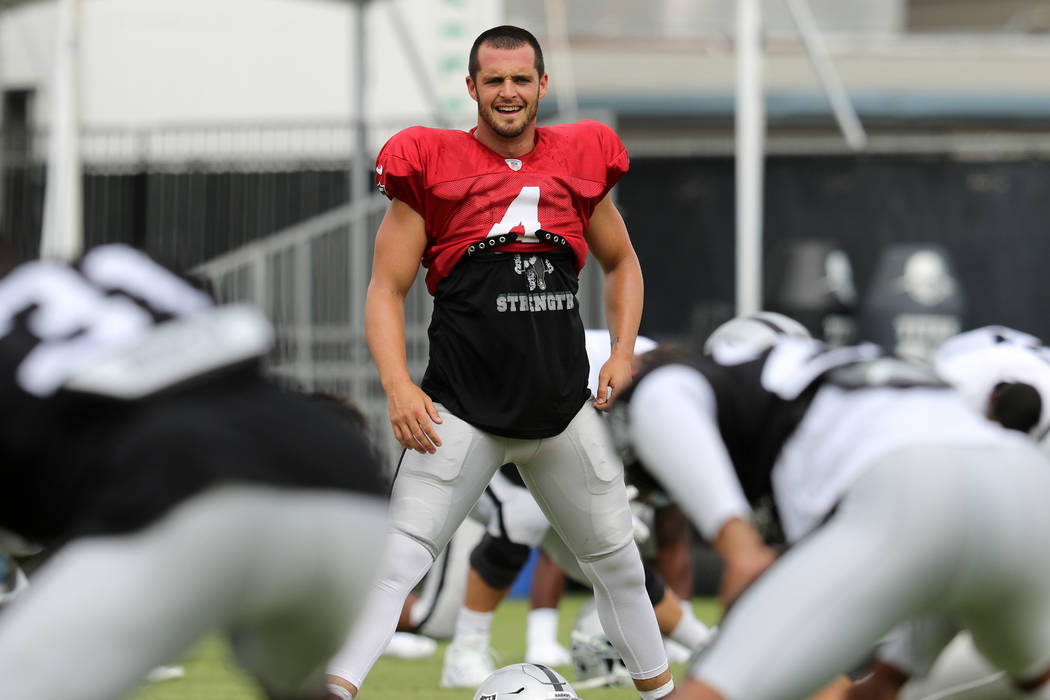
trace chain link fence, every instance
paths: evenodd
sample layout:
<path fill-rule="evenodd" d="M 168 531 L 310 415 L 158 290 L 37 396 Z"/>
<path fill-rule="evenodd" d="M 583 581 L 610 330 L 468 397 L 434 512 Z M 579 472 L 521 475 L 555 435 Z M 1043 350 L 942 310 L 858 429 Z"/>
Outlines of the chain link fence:
<path fill-rule="evenodd" d="M 365 414 L 378 444 L 390 463 L 400 451 L 390 428 L 385 396 L 367 346 L 364 325 L 364 297 L 373 249 L 374 235 L 387 204 L 386 198 L 376 194 L 363 201 L 342 205 L 256 242 L 250 243 L 195 267 L 193 272 L 211 283 L 214 292 L 223 302 L 244 301 L 258 305 L 274 324 L 277 341 L 267 363 L 269 373 L 283 384 L 306 391 L 323 391 L 351 398 Z M 427 330 L 432 302 L 421 279 L 411 289 L 406 301 L 405 316 L 408 365 L 412 377 L 421 377 L 427 361 Z"/>

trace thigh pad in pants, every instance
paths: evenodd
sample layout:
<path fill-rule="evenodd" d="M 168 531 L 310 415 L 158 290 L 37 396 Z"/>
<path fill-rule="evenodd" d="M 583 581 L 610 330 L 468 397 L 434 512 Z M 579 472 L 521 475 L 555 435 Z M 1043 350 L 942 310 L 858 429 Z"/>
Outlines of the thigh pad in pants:
<path fill-rule="evenodd" d="M 500 439 L 482 432 L 438 405 L 442 423 L 436 426 L 442 444 L 434 454 L 423 454 L 413 451 L 405 451 L 398 468 L 392 489 L 390 508 L 392 528 L 424 544 L 435 559 L 474 505 L 499 466 L 504 451 Z"/>

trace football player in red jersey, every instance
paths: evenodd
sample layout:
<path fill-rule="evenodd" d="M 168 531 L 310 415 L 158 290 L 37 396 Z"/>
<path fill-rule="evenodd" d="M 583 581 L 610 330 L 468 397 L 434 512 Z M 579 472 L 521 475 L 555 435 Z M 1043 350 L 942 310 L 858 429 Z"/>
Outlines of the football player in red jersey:
<path fill-rule="evenodd" d="M 626 150 L 612 129 L 594 121 L 538 128 L 535 112 L 548 87 L 541 49 L 532 33 L 503 25 L 480 34 L 471 49 L 466 87 L 478 106 L 478 124 L 470 132 L 412 127 L 393 136 L 377 157 L 377 183 L 392 201 L 378 232 L 365 312 L 369 345 L 386 392 L 394 434 L 405 449 L 392 490 L 391 535 L 367 614 L 329 668 L 332 697 L 352 697 L 393 632 L 405 598 L 430 566 L 501 464 L 512 462 L 594 586 L 600 617 L 645 700 L 662 697 L 674 689 L 655 616 L 645 591 L 621 463 L 610 444 L 599 414 L 628 383 L 643 297 L 642 274 L 625 225 L 608 192 L 629 167 Z M 576 300 L 578 275 L 590 250 L 603 269 L 606 318 L 610 330 L 611 356 L 601 369 L 596 400 L 590 395 L 583 325 Z M 422 262 L 434 306 L 429 332 L 431 361 L 418 386 L 406 368 L 404 300 Z M 443 679 L 447 686 L 477 685 L 491 667 L 479 662 Z M 474 617 L 461 615 L 458 624 L 485 626 L 490 612 L 478 611 Z"/>

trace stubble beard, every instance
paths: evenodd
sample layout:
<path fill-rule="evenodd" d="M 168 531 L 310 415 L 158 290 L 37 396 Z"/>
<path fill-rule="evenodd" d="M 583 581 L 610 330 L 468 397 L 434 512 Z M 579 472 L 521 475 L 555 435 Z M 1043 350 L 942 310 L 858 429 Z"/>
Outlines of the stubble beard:
<path fill-rule="evenodd" d="M 519 137 L 535 120 L 537 109 L 537 103 L 533 102 L 527 105 L 519 120 L 509 124 L 501 120 L 499 114 L 494 105 L 485 110 L 479 109 L 479 115 L 492 130 L 500 136 L 509 139 Z"/>

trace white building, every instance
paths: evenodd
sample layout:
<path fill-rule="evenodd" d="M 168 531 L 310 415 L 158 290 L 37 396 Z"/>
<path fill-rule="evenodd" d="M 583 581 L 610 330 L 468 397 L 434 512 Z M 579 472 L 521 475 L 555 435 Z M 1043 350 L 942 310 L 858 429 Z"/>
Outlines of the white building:
<path fill-rule="evenodd" d="M 86 131 L 85 156 L 89 161 L 143 148 L 143 139 L 119 147 L 119 130 L 166 131 L 168 145 L 150 144 L 156 157 L 187 149 L 192 157 L 208 157 L 207 150 L 247 151 L 269 142 L 274 149 L 312 148 L 345 156 L 353 144 L 330 131 L 363 119 L 376 128 L 368 142 L 374 149 L 392 129 L 417 122 L 469 125 L 473 109 L 463 83 L 468 45 L 480 30 L 505 21 L 529 27 L 545 42 L 552 76 L 552 103 L 571 99 L 587 110 L 606 110 L 625 118 L 629 145 L 675 153 L 724 147 L 735 85 L 733 38 L 735 3 L 731 0 L 564 0 L 547 4 L 531 0 L 372 0 L 365 2 L 364 48 L 359 47 L 358 3 L 351 0 L 80 0 L 80 121 Z M 922 0 L 809 0 L 833 61 L 862 118 L 898 121 L 966 114 L 1015 123 L 1050 115 L 1050 88 L 1045 78 L 1050 42 L 1045 31 L 1050 3 Z M 834 129 L 797 130 L 798 123 L 830 125 L 828 104 L 783 0 L 763 0 L 767 55 L 764 72 L 774 149 L 780 124 L 793 124 L 791 135 L 834 134 Z M 0 84 L 14 102 L 30 97 L 28 122 L 37 128 L 48 124 L 55 49 L 56 2 L 29 0 L 0 14 Z M 221 126 L 228 127 L 210 143 L 190 141 Z M 565 7 L 564 23 L 547 14 L 545 7 Z M 356 83 L 358 75 L 366 75 L 363 94 Z M 310 127 L 330 133 L 309 136 Z M 634 129 L 632 117 L 648 127 Z"/>

